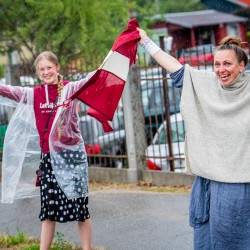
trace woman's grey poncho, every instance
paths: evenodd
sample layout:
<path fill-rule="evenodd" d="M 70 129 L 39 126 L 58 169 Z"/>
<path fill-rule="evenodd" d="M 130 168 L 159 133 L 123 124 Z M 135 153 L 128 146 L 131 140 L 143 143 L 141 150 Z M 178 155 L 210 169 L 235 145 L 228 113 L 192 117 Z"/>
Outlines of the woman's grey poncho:
<path fill-rule="evenodd" d="M 239 183 L 250 182 L 250 75 L 246 73 L 240 73 L 237 78 L 230 87 L 224 88 L 220 83 L 214 73 L 209 71 L 197 70 L 186 65 L 184 73 L 184 81 L 181 100 L 181 112 L 185 120 L 186 132 L 185 154 L 187 165 L 193 174 L 209 179 L 222 182 L 235 183 Z"/>

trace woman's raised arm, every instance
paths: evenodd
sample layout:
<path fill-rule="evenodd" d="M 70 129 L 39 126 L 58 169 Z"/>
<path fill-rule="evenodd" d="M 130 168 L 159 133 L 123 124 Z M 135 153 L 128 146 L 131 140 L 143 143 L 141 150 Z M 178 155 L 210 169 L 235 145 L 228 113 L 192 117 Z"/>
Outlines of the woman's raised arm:
<path fill-rule="evenodd" d="M 143 29 L 137 28 L 137 29 L 139 32 L 141 39 L 139 43 L 140 43 L 145 50 L 147 50 L 150 54 L 161 66 L 165 68 L 168 72 L 173 73 L 177 71 L 184 66 L 180 63 L 180 62 L 170 55 L 162 50 L 148 37 L 146 33 Z"/>

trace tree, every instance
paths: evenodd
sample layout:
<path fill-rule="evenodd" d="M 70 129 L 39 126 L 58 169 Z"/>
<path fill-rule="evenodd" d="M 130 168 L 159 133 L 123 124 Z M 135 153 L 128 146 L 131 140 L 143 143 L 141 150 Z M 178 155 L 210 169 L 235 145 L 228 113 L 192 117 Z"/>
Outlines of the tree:
<path fill-rule="evenodd" d="M 240 8 L 236 11 L 233 14 L 247 18 L 248 18 L 247 23 L 247 32 L 248 44 L 250 44 L 250 7 L 245 7 L 247 8 Z"/>
<path fill-rule="evenodd" d="M 180 0 L 171 1 L 161 0 L 136 0 L 136 6 L 140 6 L 141 7 L 137 7 L 135 16 L 144 26 L 149 28 L 152 24 L 152 22 L 154 22 L 151 18 L 153 15 L 158 14 L 181 12 L 195 11 L 207 9 L 204 4 L 203 4 L 198 0 L 184 0 L 186 1 Z"/>
<path fill-rule="evenodd" d="M 122 0 L 59 0 L 48 1 L 26 0 L 12 0 L 11 5 L 9 0 L 0 0 L 0 37 L 4 44 L 0 48 L 1 53 L 7 53 L 9 49 L 14 47 L 19 53 L 22 63 L 25 68 L 23 70 L 29 73 L 34 70 L 32 64 L 37 55 L 42 51 L 47 50 L 53 51 L 58 57 L 62 67 L 67 68 L 66 66 L 74 57 L 84 57 L 86 63 L 90 62 L 90 58 L 100 58 L 102 61 L 111 47 L 115 39 L 126 27 L 128 20 L 128 6 L 126 1 Z"/>
<path fill-rule="evenodd" d="M 110 49 L 117 36 L 126 28 L 129 17 L 129 12 L 132 16 L 137 18 L 141 26 L 146 29 L 152 23 L 151 16 L 157 13 L 164 13 L 196 10 L 201 8 L 197 0 L 187 0 L 184 2 L 181 0 L 170 1 L 158 0 L 86 0 L 55 0 L 51 1 L 23 0 L 12 0 L 10 5 L 10 0 L 0 0 L 0 53 L 8 53 L 14 49 L 18 51 L 21 60 L 21 64 L 23 73 L 28 74 L 34 73 L 33 62 L 36 57 L 41 51 L 48 50 L 53 51 L 58 57 L 61 65 L 66 71 L 69 62 L 78 58 L 84 59 L 83 67 L 90 65 L 94 60 L 97 64 L 101 63 Z"/>

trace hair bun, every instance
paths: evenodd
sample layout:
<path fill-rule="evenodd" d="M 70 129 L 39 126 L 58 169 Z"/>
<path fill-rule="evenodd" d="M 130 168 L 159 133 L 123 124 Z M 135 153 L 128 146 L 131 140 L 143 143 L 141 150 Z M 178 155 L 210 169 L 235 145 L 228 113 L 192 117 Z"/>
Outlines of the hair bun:
<path fill-rule="evenodd" d="M 220 45 L 229 45 L 231 44 L 241 47 L 242 41 L 240 38 L 232 36 L 227 36 L 221 40 L 219 44 Z"/>

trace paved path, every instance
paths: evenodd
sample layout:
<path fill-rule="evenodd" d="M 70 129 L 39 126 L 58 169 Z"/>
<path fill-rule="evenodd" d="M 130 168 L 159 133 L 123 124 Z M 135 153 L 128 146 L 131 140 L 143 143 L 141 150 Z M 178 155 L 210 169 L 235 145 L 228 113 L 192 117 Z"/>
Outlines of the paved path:
<path fill-rule="evenodd" d="M 192 235 L 192 230 L 188 224 L 188 216 L 189 194 L 154 193 L 150 192 L 111 190 L 97 191 L 90 193 L 90 209 L 93 227 L 93 246 L 101 246 L 107 250 L 193 250 Z M 38 218 L 40 203 L 39 197 L 30 199 L 16 200 L 14 204 L 0 204 L 0 232 L 9 232 L 13 234 L 19 230 L 24 232 L 26 235 L 39 236 L 40 232 L 40 222 Z M 79 240 L 76 222 L 71 222 L 64 224 L 58 224 L 56 231 L 64 234 L 64 239 L 68 240 L 73 243 L 79 244 Z"/>

